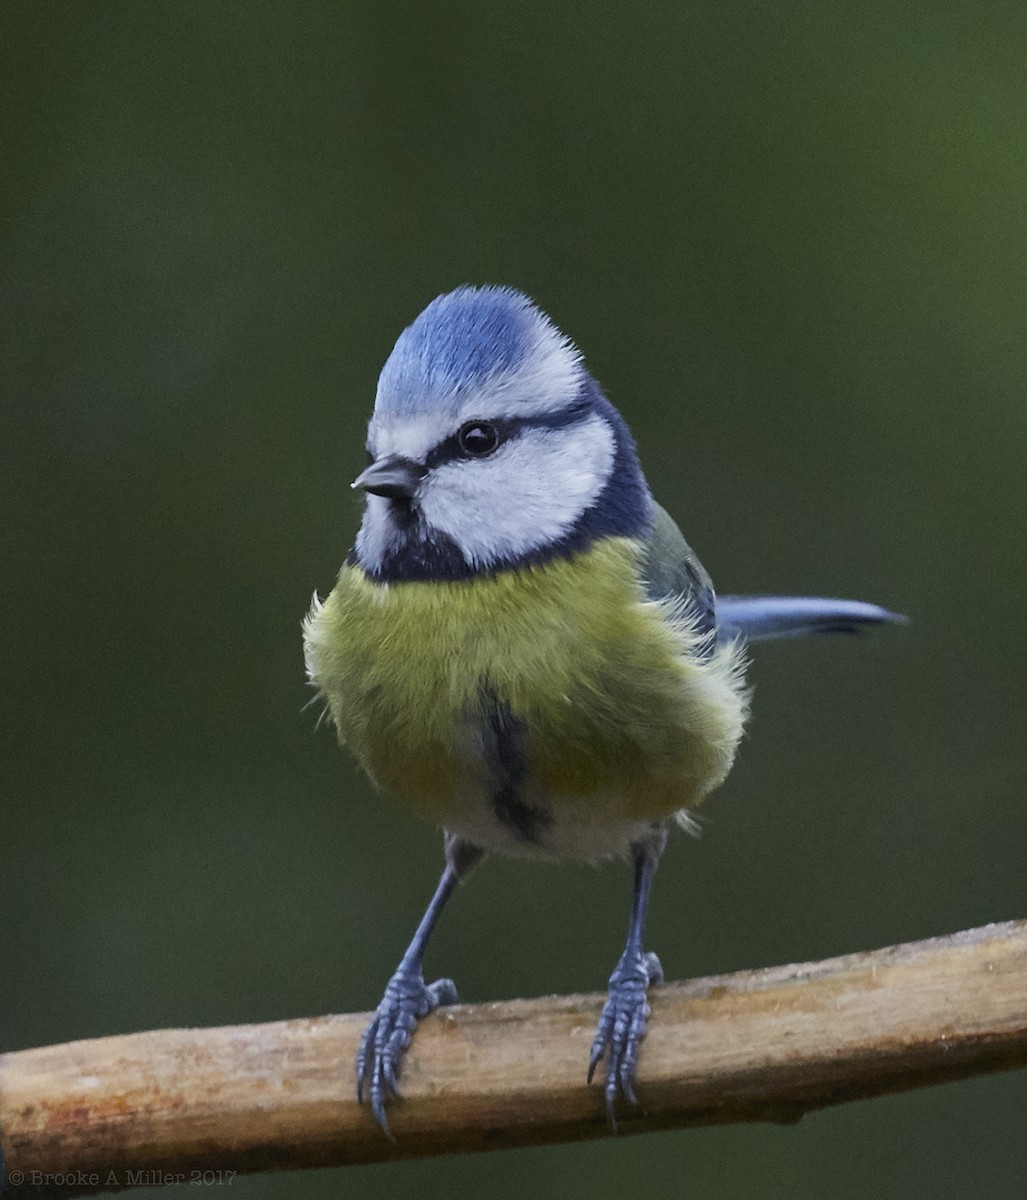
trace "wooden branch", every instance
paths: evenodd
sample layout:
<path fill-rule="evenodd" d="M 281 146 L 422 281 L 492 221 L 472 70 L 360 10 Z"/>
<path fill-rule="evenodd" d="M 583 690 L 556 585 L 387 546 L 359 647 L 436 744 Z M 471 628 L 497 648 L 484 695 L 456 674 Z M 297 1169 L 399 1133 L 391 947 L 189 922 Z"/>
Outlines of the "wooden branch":
<path fill-rule="evenodd" d="M 404 1065 L 403 1098 L 389 1110 L 397 1144 L 389 1143 L 354 1097 L 352 1064 L 367 1013 L 215 1029 L 167 1030 L 85 1041 L 0 1055 L 0 1129 L 7 1153 L 11 1196 L 67 1196 L 161 1183 L 230 1179 L 233 1173 L 335 1165 L 608 1137 L 600 1087 L 585 1087 L 585 1064 L 603 997 L 588 995 L 452 1007 L 424 1021 Z M 758 1120 L 794 1122 L 810 1109 L 1027 1064 L 1027 920 L 985 927 L 947 937 L 829 960 L 665 985 L 653 991 L 651 1029 L 640 1056 L 639 1108 L 621 1107 L 621 1133 Z"/>

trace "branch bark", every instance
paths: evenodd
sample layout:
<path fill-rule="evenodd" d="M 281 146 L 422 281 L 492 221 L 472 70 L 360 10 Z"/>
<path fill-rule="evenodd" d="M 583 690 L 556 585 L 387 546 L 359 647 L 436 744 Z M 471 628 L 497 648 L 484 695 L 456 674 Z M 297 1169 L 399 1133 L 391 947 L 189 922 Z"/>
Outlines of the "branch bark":
<path fill-rule="evenodd" d="M 406 1060 L 401 1099 L 389 1109 L 396 1144 L 388 1142 L 354 1097 L 352 1065 L 367 1013 L 225 1028 L 148 1031 L 0 1055 L 0 1124 L 12 1196 L 69 1196 L 236 1173 L 338 1165 L 608 1137 L 600 1088 L 584 1086 L 585 1063 L 603 997 L 591 994 L 448 1008 L 423 1022 Z M 665 985 L 652 992 L 652 1020 L 640 1060 L 639 1109 L 621 1109 L 621 1133 L 750 1121 L 794 1122 L 819 1107 L 1027 1065 L 1027 922 L 1018 920 L 901 946 L 826 960 Z"/>

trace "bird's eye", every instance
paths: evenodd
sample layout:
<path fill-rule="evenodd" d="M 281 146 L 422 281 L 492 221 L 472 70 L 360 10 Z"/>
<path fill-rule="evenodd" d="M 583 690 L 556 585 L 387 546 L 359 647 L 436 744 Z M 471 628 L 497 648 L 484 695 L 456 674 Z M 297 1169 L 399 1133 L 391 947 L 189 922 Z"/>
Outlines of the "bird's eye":
<path fill-rule="evenodd" d="M 495 426 L 488 423 L 475 421 L 465 424 L 459 431 L 457 437 L 461 449 L 465 454 L 475 457 L 483 457 L 492 453 L 498 446 L 500 442 L 499 432 Z"/>

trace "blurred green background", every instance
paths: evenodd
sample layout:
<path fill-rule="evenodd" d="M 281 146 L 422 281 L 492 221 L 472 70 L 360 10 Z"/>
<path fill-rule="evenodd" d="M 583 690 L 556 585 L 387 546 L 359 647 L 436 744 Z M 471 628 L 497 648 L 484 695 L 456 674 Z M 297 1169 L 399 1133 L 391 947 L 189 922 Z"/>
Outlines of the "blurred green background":
<path fill-rule="evenodd" d="M 328 590 L 359 520 L 351 490 L 378 371 L 396 335 L 431 297 L 464 281 L 508 282 L 530 292 L 573 338 L 636 432 L 650 478 L 723 590 L 810 590 L 880 601 L 911 614 L 912 625 L 864 640 L 769 646 L 755 655 L 755 716 L 736 771 L 707 808 L 703 840 L 676 839 L 659 874 L 649 936 L 672 978 L 823 956 L 1027 915 L 1023 615 L 1027 347 L 1027 18 L 1022 3 L 625 3 L 97 3 L 4 5 L 3 230 L 3 757 L 0 883 L 0 1043 L 5 1049 L 159 1026 L 243 1022 L 374 1006 L 433 884 L 441 861 L 438 836 L 371 792 L 305 705 L 299 624 L 314 589 Z M 1027 1076 L 1021 1072 L 808 1116 L 800 1125 L 683 1132 L 555 1149 L 236 1180 L 236 1199 L 349 1195 L 539 1197 L 1024 1197 Z M 473 1000 L 601 988 L 622 946 L 631 884 L 624 867 L 554 869 L 492 861 L 469 881 L 441 927 L 428 962 Z"/>

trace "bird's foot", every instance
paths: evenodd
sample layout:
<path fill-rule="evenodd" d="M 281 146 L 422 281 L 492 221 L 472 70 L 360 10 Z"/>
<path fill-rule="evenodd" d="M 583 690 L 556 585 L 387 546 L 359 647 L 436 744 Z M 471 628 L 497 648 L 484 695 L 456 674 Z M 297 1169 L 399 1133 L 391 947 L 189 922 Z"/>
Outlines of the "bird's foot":
<path fill-rule="evenodd" d="M 663 982 L 663 969 L 655 953 L 638 954 L 621 958 L 609 981 L 609 993 L 601 1015 L 592 1047 L 588 1073 L 589 1084 L 602 1058 L 606 1054 L 605 1085 L 604 1091 L 608 1118 L 613 1131 L 617 1129 L 615 1107 L 618 1096 L 622 1094 L 632 1104 L 638 1103 L 633 1087 L 636 1075 L 639 1046 L 645 1035 L 646 1023 L 651 1011 L 647 1001 L 647 987 Z"/>
<path fill-rule="evenodd" d="M 366 1087 L 371 1108 L 376 1120 L 386 1135 L 392 1139 L 386 1115 L 387 1097 L 398 1095 L 397 1084 L 403 1056 L 411 1041 L 418 1021 L 442 1005 L 458 1002 L 458 995 L 452 979 L 440 979 L 427 986 L 420 972 L 406 970 L 401 967 L 392 977 L 360 1043 L 356 1063 L 358 1102 L 363 1102 Z"/>

